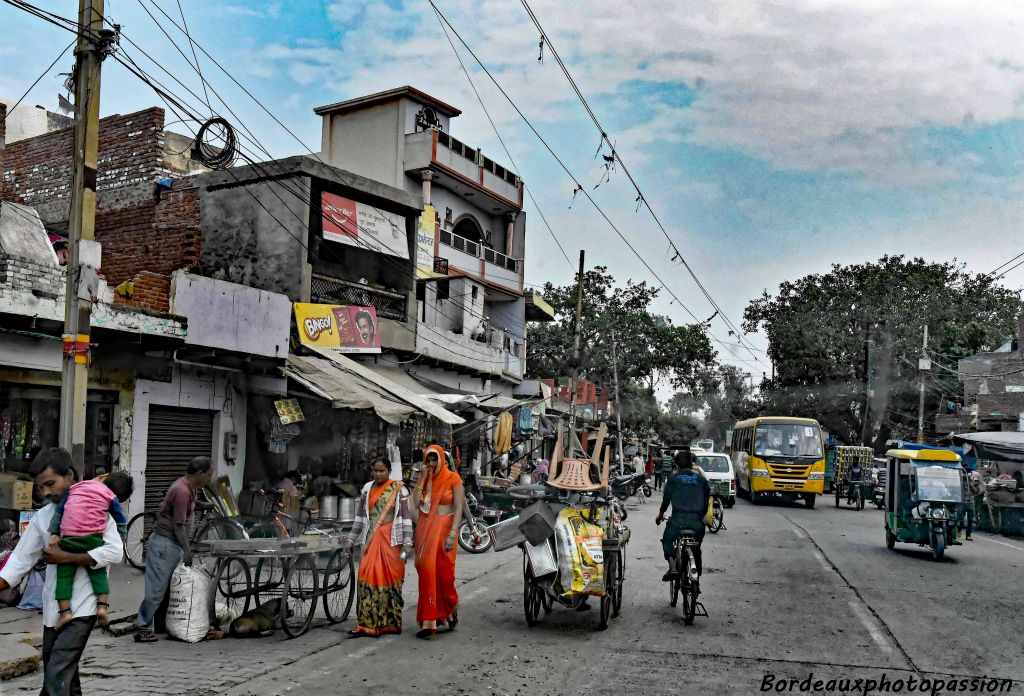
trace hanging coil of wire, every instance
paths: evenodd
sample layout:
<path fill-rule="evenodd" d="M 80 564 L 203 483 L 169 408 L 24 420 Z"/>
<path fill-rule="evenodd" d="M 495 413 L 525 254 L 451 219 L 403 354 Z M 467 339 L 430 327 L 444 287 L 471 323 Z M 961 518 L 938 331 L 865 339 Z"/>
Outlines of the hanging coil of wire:
<path fill-rule="evenodd" d="M 210 168 L 216 170 L 225 169 L 233 165 L 236 158 L 236 137 L 232 126 L 225 118 L 215 117 L 204 122 L 197 133 L 192 155 L 193 159 Z"/>

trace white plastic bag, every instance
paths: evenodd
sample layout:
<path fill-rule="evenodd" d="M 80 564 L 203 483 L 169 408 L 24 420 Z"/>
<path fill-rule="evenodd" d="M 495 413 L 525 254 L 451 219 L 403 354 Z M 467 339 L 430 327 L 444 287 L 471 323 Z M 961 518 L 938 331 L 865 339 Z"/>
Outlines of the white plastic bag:
<path fill-rule="evenodd" d="M 170 636 L 186 642 L 193 643 L 204 640 L 210 628 L 208 601 L 213 579 L 201 568 L 192 568 L 179 564 L 172 575 L 169 591 L 169 600 L 166 618 L 166 627 Z"/>

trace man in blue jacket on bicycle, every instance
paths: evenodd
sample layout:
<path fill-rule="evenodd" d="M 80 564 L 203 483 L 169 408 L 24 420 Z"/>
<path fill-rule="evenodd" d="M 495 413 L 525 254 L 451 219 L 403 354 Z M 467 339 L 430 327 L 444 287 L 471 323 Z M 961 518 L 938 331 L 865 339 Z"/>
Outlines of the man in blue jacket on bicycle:
<path fill-rule="evenodd" d="M 693 460 L 690 450 L 686 449 L 677 453 L 674 460 L 675 470 L 669 477 L 665 485 L 662 504 L 655 523 L 659 526 L 664 519 L 667 508 L 671 504 L 673 513 L 668 520 L 662 540 L 664 554 L 670 568 L 661 580 L 668 581 L 675 579 L 683 569 L 677 568 L 673 544 L 683 531 L 693 531 L 696 543 L 693 554 L 698 576 L 702 573 L 701 543 L 705 534 L 704 519 L 710 499 L 710 487 L 704 476 L 693 468 Z"/>

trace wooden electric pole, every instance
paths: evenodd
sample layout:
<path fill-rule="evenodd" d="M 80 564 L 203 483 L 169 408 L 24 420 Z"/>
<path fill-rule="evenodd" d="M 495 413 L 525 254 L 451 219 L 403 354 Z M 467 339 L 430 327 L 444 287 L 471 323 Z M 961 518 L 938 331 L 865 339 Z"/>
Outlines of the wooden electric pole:
<path fill-rule="evenodd" d="M 97 269 L 100 265 L 100 247 L 94 240 L 96 201 L 101 62 L 116 36 L 115 32 L 104 28 L 104 0 L 79 0 L 78 34 L 75 70 L 75 114 L 67 273 L 63 338 L 63 361 L 58 444 L 70 452 L 79 477 L 84 474 L 85 441 L 91 311 L 97 288 Z"/>
<path fill-rule="evenodd" d="M 576 409 L 580 353 L 580 339 L 581 335 L 584 276 L 585 250 L 580 250 L 579 257 L 579 271 L 577 281 L 577 298 L 574 321 L 574 330 L 570 388 L 571 388 L 570 401 L 568 451 L 567 457 L 571 458 L 575 457 L 576 419 Z"/>

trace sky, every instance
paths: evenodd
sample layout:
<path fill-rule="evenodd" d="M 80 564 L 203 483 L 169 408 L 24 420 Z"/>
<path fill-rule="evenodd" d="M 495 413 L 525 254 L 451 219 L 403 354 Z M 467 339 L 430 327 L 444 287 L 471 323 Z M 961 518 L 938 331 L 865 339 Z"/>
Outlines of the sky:
<path fill-rule="evenodd" d="M 879 0 L 646 0 L 642 2 L 534 0 L 529 4 L 676 247 L 732 323 L 738 325 L 748 301 L 788 280 L 889 254 L 962 261 L 971 272 L 989 272 L 1024 250 L 1024 43 L 1024 7 L 1017 0 L 888 2 Z M 408 84 L 462 109 L 451 134 L 520 174 L 539 205 L 527 204 L 526 283 L 571 282 L 579 249 L 585 249 L 588 266 L 606 265 L 617 280 L 645 280 L 664 287 L 655 309 L 681 323 L 715 313 L 677 258 L 648 210 L 636 210 L 637 191 L 618 167 L 607 177 L 598 149 L 600 137 L 546 46 L 539 62 L 539 33 L 520 0 L 437 0 L 442 13 L 638 253 L 634 254 L 572 181 L 455 37 L 451 36 L 512 159 L 503 150 L 428 0 L 298 0 L 262 2 L 180 0 L 193 38 L 299 139 L 285 131 L 200 51 L 198 64 L 217 93 L 275 157 L 319 150 L 320 124 L 313 107 Z M 155 9 L 155 4 L 181 23 L 175 0 L 106 0 L 106 14 L 123 27 L 122 51 L 195 106 L 199 101 L 142 55 L 143 51 L 200 96 L 200 78 L 142 8 L 147 6 L 191 59 L 187 38 Z M 7 5 L 0 5 L 0 21 L 17 40 L 0 44 L 0 96 L 18 98 L 72 37 Z M 104 65 L 101 111 L 105 116 L 162 104 L 157 95 L 110 59 Z M 749 334 L 750 351 L 741 348 L 720 315 L 710 323 L 720 358 L 756 375 L 770 371 L 763 335 Z M 55 107 L 70 53 L 40 81 L 21 108 Z M 46 10 L 73 17 L 76 0 L 37 0 Z M 1023 265 L 1000 281 L 1016 290 L 1024 284 Z M 213 108 L 230 117 L 215 95 Z"/>

